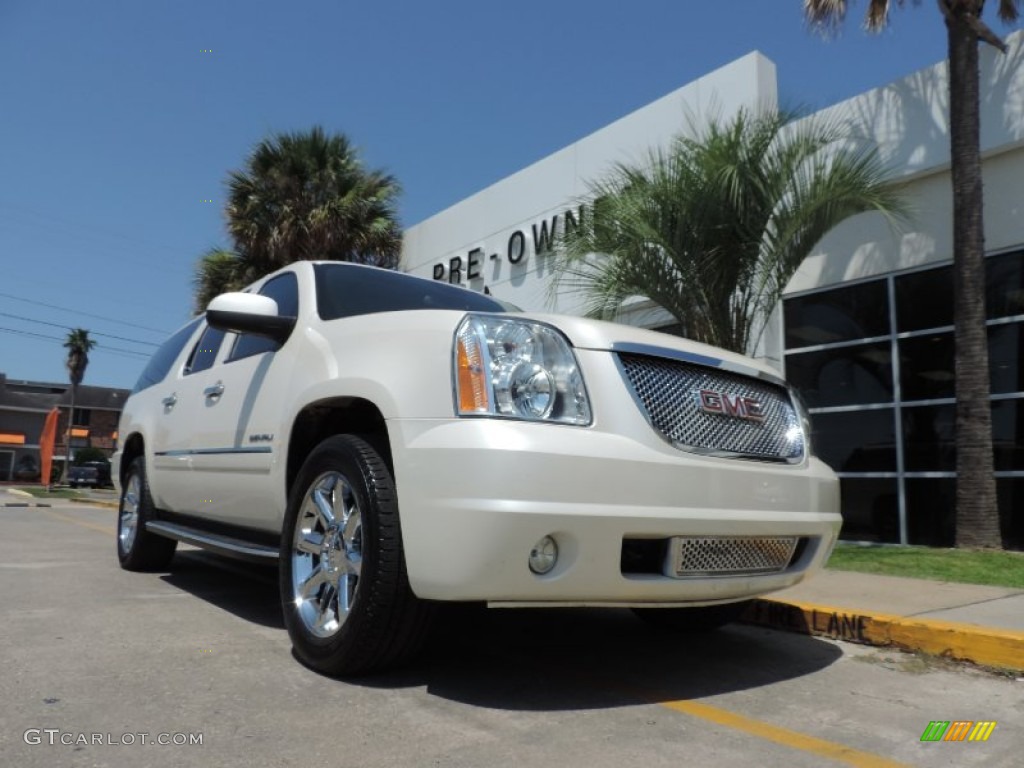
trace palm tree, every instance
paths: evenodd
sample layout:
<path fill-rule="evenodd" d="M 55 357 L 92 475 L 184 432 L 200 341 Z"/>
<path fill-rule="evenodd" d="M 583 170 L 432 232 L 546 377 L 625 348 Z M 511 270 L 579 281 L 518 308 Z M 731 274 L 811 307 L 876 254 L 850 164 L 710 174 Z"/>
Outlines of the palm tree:
<path fill-rule="evenodd" d="M 250 154 L 243 170 L 229 174 L 229 196 L 225 211 L 235 252 L 213 249 L 200 259 L 195 276 L 195 302 L 201 309 L 219 286 L 239 287 L 294 261 L 305 259 L 340 260 L 396 268 L 401 250 L 401 229 L 398 222 L 396 204 L 400 189 L 396 179 L 380 170 L 366 170 L 350 140 L 344 134 L 327 134 L 318 126 L 306 132 L 280 134 L 259 143 Z"/>
<path fill-rule="evenodd" d="M 203 312 L 211 300 L 222 293 L 239 290 L 258 277 L 254 268 L 243 256 L 233 251 L 220 248 L 211 248 L 199 259 L 193 279 L 194 297 L 194 312 L 199 313 Z"/>
<path fill-rule="evenodd" d="M 65 444 L 64 480 L 67 481 L 71 449 L 70 440 L 73 423 L 75 403 L 78 385 L 82 382 L 89 361 L 88 352 L 96 346 L 96 341 L 89 338 L 88 330 L 77 328 L 70 330 L 63 345 L 69 351 L 65 364 L 68 371 L 71 388 L 71 398 L 68 419 Z"/>
<path fill-rule="evenodd" d="M 983 204 L 980 143 L 979 42 L 984 41 L 1005 52 L 1006 46 L 981 19 L 985 0 L 937 0 L 944 17 L 948 36 L 949 102 L 953 204 L 953 240 L 955 365 L 957 470 L 956 497 L 956 546 L 1002 548 L 993 463 L 988 354 L 986 326 Z M 811 24 L 825 31 L 835 30 L 844 19 L 848 3 L 844 0 L 804 0 L 805 13 Z M 872 32 L 884 28 L 893 4 L 903 5 L 903 0 L 869 0 L 866 25 Z M 998 0 L 998 17 L 1007 23 L 1017 20 L 1022 0 Z"/>
<path fill-rule="evenodd" d="M 755 113 L 744 109 L 728 121 L 710 120 L 704 128 L 691 127 L 694 137 L 678 136 L 667 149 L 654 151 L 639 165 L 616 164 L 607 177 L 589 185 L 589 196 L 596 201 L 578 227 L 565 230 L 556 264 L 553 294 L 567 287 L 584 293 L 588 315 L 612 319 L 629 297 L 644 296 L 671 313 L 687 337 L 743 353 L 755 347 L 790 278 L 817 242 L 831 229 L 851 215 L 875 210 L 896 221 L 907 215 L 899 190 L 886 183 L 884 170 L 872 149 L 851 147 L 834 126 L 810 118 L 792 123 L 793 114 L 772 110 Z"/>

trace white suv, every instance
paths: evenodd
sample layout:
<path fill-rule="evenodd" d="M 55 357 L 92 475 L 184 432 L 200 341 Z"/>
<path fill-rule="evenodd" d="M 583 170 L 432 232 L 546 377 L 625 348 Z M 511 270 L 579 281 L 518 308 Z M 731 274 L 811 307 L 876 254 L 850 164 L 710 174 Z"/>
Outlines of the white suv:
<path fill-rule="evenodd" d="M 279 563 L 283 615 L 298 657 L 328 674 L 354 675 L 392 666 L 412 656 L 423 637 L 434 601 L 484 601 L 492 606 L 626 606 L 659 625 L 711 627 L 735 618 L 749 598 L 795 584 L 823 565 L 841 528 L 837 478 L 810 450 L 807 420 L 795 395 L 770 369 L 741 356 L 656 332 L 573 317 L 522 313 L 479 293 L 390 271 L 335 262 L 300 262 L 268 276 L 244 293 L 223 294 L 161 347 L 143 373 L 124 409 L 113 473 L 121 488 L 117 546 L 120 563 L 129 570 L 166 569 L 178 540 L 239 557 Z"/>

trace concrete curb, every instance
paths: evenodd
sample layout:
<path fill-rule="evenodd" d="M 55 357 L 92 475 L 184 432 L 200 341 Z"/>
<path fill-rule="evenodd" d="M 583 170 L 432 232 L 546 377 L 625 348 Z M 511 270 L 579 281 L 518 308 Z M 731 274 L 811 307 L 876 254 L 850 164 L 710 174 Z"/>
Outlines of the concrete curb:
<path fill-rule="evenodd" d="M 755 601 L 742 618 L 743 622 L 777 629 L 882 647 L 889 646 L 1024 673 L 1024 632 L 996 629 L 977 625 L 858 611 L 802 602 L 761 599 Z"/>

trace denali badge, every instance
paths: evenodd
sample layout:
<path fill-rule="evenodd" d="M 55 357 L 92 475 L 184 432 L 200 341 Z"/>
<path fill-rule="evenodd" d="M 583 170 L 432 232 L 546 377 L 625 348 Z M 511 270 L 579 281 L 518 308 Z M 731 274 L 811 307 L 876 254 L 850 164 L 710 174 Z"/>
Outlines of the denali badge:
<path fill-rule="evenodd" d="M 704 411 L 757 422 L 763 421 L 764 416 L 760 402 L 753 398 L 705 389 L 696 393 L 699 406 Z"/>

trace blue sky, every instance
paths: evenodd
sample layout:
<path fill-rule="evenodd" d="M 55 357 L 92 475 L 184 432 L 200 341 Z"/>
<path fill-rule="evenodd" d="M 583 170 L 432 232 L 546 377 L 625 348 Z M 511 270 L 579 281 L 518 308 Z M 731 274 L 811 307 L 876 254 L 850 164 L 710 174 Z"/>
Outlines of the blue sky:
<path fill-rule="evenodd" d="M 210 246 L 229 246 L 221 213 L 228 170 L 240 168 L 250 147 L 271 133 L 318 125 L 350 135 L 369 166 L 386 168 L 402 182 L 401 223 L 410 226 L 616 119 L 754 49 L 776 62 L 782 102 L 818 109 L 937 62 L 945 56 L 946 32 L 933 3 L 894 11 L 888 32 L 868 36 L 859 25 L 865 2 L 855 3 L 840 37 L 827 41 L 806 30 L 799 0 L 723 0 L 701 3 L 672 0 L 519 0 L 512 2 L 354 0 L 0 0 L 0 330 L 0 370 L 12 379 L 66 380 L 61 343 L 68 327 L 87 327 L 100 344 L 91 356 L 85 383 L 131 387 L 154 345 L 189 317 L 194 262 Z"/>

